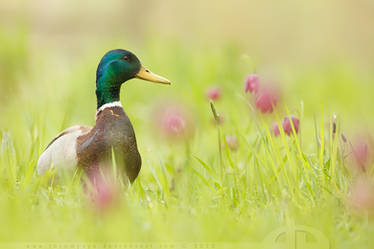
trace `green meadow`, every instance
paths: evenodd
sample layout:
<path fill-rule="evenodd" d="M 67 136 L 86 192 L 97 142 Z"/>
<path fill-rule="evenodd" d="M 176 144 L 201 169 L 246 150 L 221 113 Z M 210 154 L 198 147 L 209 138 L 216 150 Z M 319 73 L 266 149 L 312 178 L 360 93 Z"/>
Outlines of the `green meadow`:
<path fill-rule="evenodd" d="M 88 36 L 73 42 L 68 33 L 63 39 L 56 32 L 49 37 L 23 24 L 10 28 L 4 23 L 0 32 L 0 248 L 23 246 L 15 243 L 79 242 L 96 243 L 110 242 L 115 243 L 155 243 L 152 248 L 162 248 L 162 242 L 176 248 L 187 245 L 193 248 L 321 248 L 313 238 L 301 237 L 311 247 L 301 247 L 299 242 L 290 247 L 288 234 L 295 232 L 295 225 L 318 231 L 328 240 L 328 248 L 372 248 L 374 244 L 373 210 L 358 208 L 352 202 L 352 186 L 364 176 L 373 183 L 373 168 L 368 165 L 365 173 L 357 169 L 351 159 L 353 142 L 356 134 L 371 134 L 374 123 L 374 72 L 370 63 L 372 51 L 368 50 L 367 55 L 353 56 L 342 52 L 348 47 L 339 44 L 322 58 L 317 58 L 305 48 L 298 47 L 304 56 L 282 52 L 272 42 L 268 51 L 264 52 L 266 44 L 246 43 L 246 37 L 230 38 L 231 33 L 217 42 L 167 35 L 157 35 L 157 29 L 141 34 L 137 37 L 115 35 L 96 40 Z M 52 138 L 62 130 L 75 124 L 94 125 L 96 108 L 95 83 L 96 68 L 102 55 L 112 48 L 123 48 L 134 52 L 150 70 L 171 80 L 171 86 L 154 84 L 136 79 L 128 81 L 121 87 L 121 102 L 134 127 L 142 160 L 142 168 L 138 177 L 131 186 L 121 185 L 118 200 L 107 210 L 99 212 L 82 187 L 83 174 L 79 170 L 56 178 L 54 170 L 38 177 L 36 166 L 38 158 Z M 245 78 L 252 73 L 258 74 L 261 86 L 276 86 L 279 92 L 278 102 L 273 113 L 262 114 L 255 106 L 255 96 L 244 91 Z M 177 138 L 166 136 L 157 123 L 159 112 L 164 106 L 181 108 L 186 115 L 185 125 L 189 132 Z M 301 121 L 297 135 L 294 126 L 290 137 L 282 131 L 277 138 L 271 129 L 275 121 L 281 126 L 284 116 L 294 115 Z M 205 92 L 211 85 L 221 88 L 221 97 L 210 104 Z M 268 235 L 278 229 L 284 229 L 285 234 L 276 241 L 269 241 Z M 226 141 L 226 136 L 236 136 L 237 148 L 233 149 Z M 220 125 L 215 125 L 213 107 L 223 120 Z M 271 39 L 262 34 L 261 38 L 270 43 Z"/>

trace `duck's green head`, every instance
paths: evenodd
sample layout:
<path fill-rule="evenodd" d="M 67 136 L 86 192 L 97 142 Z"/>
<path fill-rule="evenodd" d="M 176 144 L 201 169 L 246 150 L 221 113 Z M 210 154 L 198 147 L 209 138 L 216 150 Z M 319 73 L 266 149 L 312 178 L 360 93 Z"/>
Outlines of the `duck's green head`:
<path fill-rule="evenodd" d="M 132 53 L 128 51 L 120 49 L 112 50 L 106 53 L 101 60 L 97 69 L 96 80 L 97 108 L 100 108 L 103 104 L 119 101 L 120 88 L 123 83 L 133 78 L 137 78 L 157 83 L 170 84 L 170 81 L 153 73 L 144 67 L 136 56 Z"/>

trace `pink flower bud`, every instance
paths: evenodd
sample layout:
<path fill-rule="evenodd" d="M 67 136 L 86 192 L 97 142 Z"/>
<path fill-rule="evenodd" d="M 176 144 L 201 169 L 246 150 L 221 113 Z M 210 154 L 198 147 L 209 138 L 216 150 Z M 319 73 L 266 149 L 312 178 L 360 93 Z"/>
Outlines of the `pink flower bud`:
<path fill-rule="evenodd" d="M 239 146 L 236 136 L 226 136 L 225 139 L 229 149 L 233 151 L 236 151 L 237 150 Z"/>
<path fill-rule="evenodd" d="M 289 136 L 293 133 L 291 124 L 290 119 L 289 117 L 285 117 L 282 124 L 284 132 Z M 299 121 L 296 117 L 292 116 L 291 117 L 292 123 L 294 127 L 296 133 L 298 133 L 299 127 Z"/>
<path fill-rule="evenodd" d="M 221 89 L 219 87 L 215 86 L 212 86 L 208 88 L 206 92 L 206 96 L 210 99 L 212 100 L 216 100 L 220 99 L 221 95 Z"/>
<path fill-rule="evenodd" d="M 156 111 L 154 111 L 155 115 L 154 117 L 156 123 L 156 127 L 159 128 L 160 134 L 170 139 L 185 139 L 189 138 L 192 134 L 193 130 L 193 120 L 190 115 L 189 111 L 181 106 L 175 103 L 171 103 L 167 106 L 164 104 L 158 107 Z"/>
<path fill-rule="evenodd" d="M 337 131 L 337 115 L 335 114 L 334 113 L 332 121 L 332 125 L 331 130 L 332 128 L 332 133 L 333 137 L 334 137 Z"/>
<path fill-rule="evenodd" d="M 93 171 L 89 176 L 90 183 L 92 187 L 89 192 L 94 206 L 98 211 L 106 211 L 116 203 L 118 202 L 119 196 L 119 187 L 116 183 L 116 180 L 109 170 L 104 169 L 102 173 L 98 170 Z"/>
<path fill-rule="evenodd" d="M 277 104 L 277 98 L 275 93 L 271 90 L 264 90 L 257 98 L 256 103 L 256 107 L 261 110 L 262 113 L 266 113 L 267 112 L 272 113 L 274 108 Z"/>
<path fill-rule="evenodd" d="M 347 142 L 347 139 L 344 134 L 341 134 L 342 141 L 345 143 Z"/>
<path fill-rule="evenodd" d="M 102 182 L 97 185 L 96 184 L 97 191 L 95 199 L 95 202 L 98 209 L 103 210 L 109 207 L 113 202 L 113 201 L 116 197 L 114 196 L 116 195 L 114 191 L 111 186 L 107 185 L 109 184 L 107 183 Z"/>
<path fill-rule="evenodd" d="M 374 190 L 373 186 L 369 180 L 365 178 L 358 178 L 352 187 L 350 198 L 349 197 L 350 206 L 358 211 L 369 211 L 373 212 L 374 210 Z"/>
<path fill-rule="evenodd" d="M 363 137 L 365 136 L 358 136 L 360 137 L 356 137 L 352 144 L 353 163 L 356 167 L 364 172 L 366 172 L 368 168 L 371 164 L 373 161 L 373 147 L 371 142 L 369 136 Z"/>
<path fill-rule="evenodd" d="M 280 134 L 279 126 L 277 122 L 275 122 L 272 127 L 272 130 L 275 137 L 278 137 Z"/>
<path fill-rule="evenodd" d="M 246 79 L 245 82 L 245 92 L 256 93 L 258 92 L 259 88 L 259 79 L 257 75 L 255 74 L 249 74 Z"/>
<path fill-rule="evenodd" d="M 224 117 L 223 119 L 222 115 L 218 114 L 218 121 L 216 121 L 214 117 L 211 119 L 213 124 L 215 125 L 219 124 L 217 125 L 222 125 L 224 121 Z"/>

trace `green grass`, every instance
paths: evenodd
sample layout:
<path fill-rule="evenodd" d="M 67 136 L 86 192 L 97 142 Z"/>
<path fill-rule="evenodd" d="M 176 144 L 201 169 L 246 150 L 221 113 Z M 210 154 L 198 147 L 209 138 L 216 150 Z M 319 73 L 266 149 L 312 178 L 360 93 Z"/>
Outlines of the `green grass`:
<path fill-rule="evenodd" d="M 232 45 L 214 48 L 186 47 L 177 42 L 166 43 L 155 41 L 136 47 L 135 52 L 149 69 L 172 80 L 173 86 L 167 87 L 133 80 L 122 87 L 121 101 L 134 126 L 143 163 L 140 175 L 131 187 L 122 191 L 120 204 L 108 213 L 98 214 L 84 193 L 78 175 L 62 178 L 52 186 L 49 175 L 37 176 L 35 167 L 38 157 L 52 137 L 65 128 L 75 124 L 93 125 L 95 113 L 95 72 L 98 61 L 108 47 L 135 47 L 130 43 L 120 41 L 107 44 L 106 48 L 90 48 L 78 57 L 64 55 L 48 49 L 44 51 L 24 50 L 15 49 L 8 58 L 24 57 L 22 69 L 11 65 L 7 70 L 13 70 L 1 78 L 5 90 L 0 95 L 2 99 L 0 125 L 0 242 L 7 242 L 190 242 L 260 242 L 272 231 L 292 224 L 308 226 L 322 232 L 329 240 L 332 248 L 371 248 L 374 244 L 373 236 L 374 224 L 367 214 L 353 214 L 346 204 L 352 178 L 345 155 L 349 153 L 349 146 L 340 139 L 340 134 L 332 138 L 328 124 L 334 113 L 339 114 L 338 132 L 350 137 L 361 127 L 371 127 L 374 123 L 373 74 L 364 74 L 353 64 L 334 61 L 310 69 L 288 64 L 277 69 L 277 78 L 283 97 L 273 115 L 262 115 L 254 110 L 253 103 L 243 90 L 245 75 L 254 71 L 253 62 L 241 54 L 249 52 Z M 187 141 L 170 141 L 159 136 L 152 117 L 158 103 L 173 101 L 189 110 L 194 120 L 194 135 Z M 283 133 L 278 139 L 271 135 L 270 128 L 274 121 L 280 122 L 288 113 L 300 117 L 301 127 L 299 135 L 288 137 Z M 209 102 L 204 95 L 206 87 L 212 84 L 221 85 L 223 92 L 223 98 L 215 103 L 215 108 L 224 118 L 223 126 L 212 125 L 213 114 Z M 236 153 L 221 145 L 226 135 L 235 135 L 240 143 Z M 265 82 L 268 75 L 263 73 L 259 75 Z M 261 65 L 256 65 L 261 73 Z"/>

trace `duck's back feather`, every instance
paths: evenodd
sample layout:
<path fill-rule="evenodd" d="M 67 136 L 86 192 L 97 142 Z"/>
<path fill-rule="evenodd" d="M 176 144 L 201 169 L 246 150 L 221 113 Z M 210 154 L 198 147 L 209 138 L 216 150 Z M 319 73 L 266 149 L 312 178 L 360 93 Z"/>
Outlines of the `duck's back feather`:
<path fill-rule="evenodd" d="M 76 142 L 78 137 L 90 131 L 93 127 L 85 126 L 80 126 L 76 125 L 66 129 L 57 135 L 48 145 L 46 149 L 39 158 L 38 162 L 37 169 L 39 175 L 43 174 L 46 170 L 52 167 L 61 168 L 74 168 L 77 164 Z"/>

